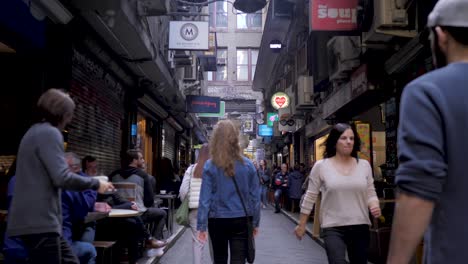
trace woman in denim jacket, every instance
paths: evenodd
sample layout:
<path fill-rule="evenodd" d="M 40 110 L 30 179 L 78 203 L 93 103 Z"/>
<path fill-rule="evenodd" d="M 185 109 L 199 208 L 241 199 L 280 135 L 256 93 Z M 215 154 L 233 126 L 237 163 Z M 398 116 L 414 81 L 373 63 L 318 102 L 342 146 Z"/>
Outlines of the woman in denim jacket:
<path fill-rule="evenodd" d="M 260 216 L 260 186 L 255 167 L 250 160 L 242 156 L 238 138 L 240 132 L 230 120 L 222 120 L 217 125 L 210 142 L 210 152 L 212 159 L 208 160 L 204 167 L 201 191 L 199 203 L 197 228 L 199 232 L 198 239 L 203 242 L 207 241 L 208 228 L 213 247 L 214 264 L 228 263 L 228 245 L 230 250 L 230 263 L 245 263 L 247 251 L 247 224 L 245 220 L 245 214 L 241 200 L 236 190 L 233 178 L 234 176 L 245 204 L 248 216 L 252 217 L 255 236 L 258 232 Z"/>

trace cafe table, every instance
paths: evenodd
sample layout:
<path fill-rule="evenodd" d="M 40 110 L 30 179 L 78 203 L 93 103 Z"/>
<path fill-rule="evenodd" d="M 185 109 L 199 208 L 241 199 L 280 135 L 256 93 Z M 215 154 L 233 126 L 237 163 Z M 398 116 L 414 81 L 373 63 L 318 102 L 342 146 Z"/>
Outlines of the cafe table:
<path fill-rule="evenodd" d="M 156 199 L 168 200 L 168 207 L 167 224 L 168 230 L 172 236 L 173 232 L 173 219 L 174 215 L 175 207 L 174 203 L 177 196 L 173 194 L 157 194 L 153 197 Z"/>
<path fill-rule="evenodd" d="M 88 223 L 97 221 L 105 218 L 109 216 L 109 213 L 107 212 L 89 212 L 86 216 L 84 222 L 84 223 Z"/>
<path fill-rule="evenodd" d="M 124 209 L 111 209 L 108 217 L 112 218 L 127 217 L 132 217 L 141 215 L 143 212 L 138 211 L 134 210 Z"/>

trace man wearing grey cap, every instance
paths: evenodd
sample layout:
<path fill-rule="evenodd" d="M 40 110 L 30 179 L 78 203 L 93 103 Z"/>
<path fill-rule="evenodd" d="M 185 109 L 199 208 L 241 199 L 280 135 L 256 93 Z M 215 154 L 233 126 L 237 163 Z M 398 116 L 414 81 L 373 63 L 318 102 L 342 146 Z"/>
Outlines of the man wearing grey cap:
<path fill-rule="evenodd" d="M 389 254 L 387 264 L 404 264 L 409 263 L 425 232 L 424 253 L 424 263 L 446 263 L 455 264 L 468 262 L 468 251 L 466 247 L 468 243 L 468 208 L 466 204 L 468 189 L 468 161 L 467 157 L 468 141 L 468 72 L 468 0 L 439 0 L 428 18 L 428 26 L 431 30 L 431 43 L 434 65 L 438 68 L 408 84 L 402 95 L 398 136 L 398 154 L 400 165 L 396 174 L 396 183 L 399 189 L 399 195 L 397 199 Z"/>

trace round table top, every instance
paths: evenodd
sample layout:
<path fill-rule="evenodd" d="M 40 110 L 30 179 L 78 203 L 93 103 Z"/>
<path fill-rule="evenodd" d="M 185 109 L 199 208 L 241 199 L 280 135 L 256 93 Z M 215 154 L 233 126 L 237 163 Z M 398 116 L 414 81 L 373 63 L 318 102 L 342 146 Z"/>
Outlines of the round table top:
<path fill-rule="evenodd" d="M 142 212 L 137 211 L 133 210 L 123 209 L 111 209 L 111 211 L 109 213 L 109 217 L 129 217 L 138 216 L 142 214 Z"/>

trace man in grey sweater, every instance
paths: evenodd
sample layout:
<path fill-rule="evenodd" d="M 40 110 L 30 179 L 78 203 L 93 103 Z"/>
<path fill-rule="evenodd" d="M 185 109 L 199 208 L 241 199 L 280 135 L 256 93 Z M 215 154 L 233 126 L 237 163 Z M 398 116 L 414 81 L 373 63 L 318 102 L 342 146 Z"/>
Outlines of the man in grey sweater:
<path fill-rule="evenodd" d="M 388 264 L 408 264 L 425 232 L 424 257 L 427 264 L 445 263 L 456 264 L 468 262 L 468 251 L 465 247 L 468 243 L 468 230 L 465 226 L 468 221 L 468 213 L 466 202 L 468 189 L 467 158 L 468 140 L 467 136 L 468 120 L 468 109 L 466 101 L 468 97 L 468 0 L 439 0 L 428 19 L 428 27 L 432 30 L 431 38 L 434 61 L 438 69 L 419 78 L 407 85 L 402 96 L 400 112 L 401 116 L 398 134 L 398 153 L 400 165 L 397 171 L 396 182 L 400 191 L 396 205 Z"/>
<path fill-rule="evenodd" d="M 114 189 L 113 184 L 81 176 L 70 171 L 64 158 L 63 138 L 61 131 L 71 121 L 75 105 L 72 99 L 66 94 L 56 89 L 50 89 L 40 97 L 37 106 L 42 122 L 33 125 L 26 133 L 21 141 L 17 157 L 16 183 L 13 197 L 8 216 L 7 235 L 11 237 L 19 237 L 23 241 L 29 252 L 31 263 L 80 263 L 62 236 L 62 220 L 61 189 L 77 190 L 94 189 L 101 193 Z"/>

